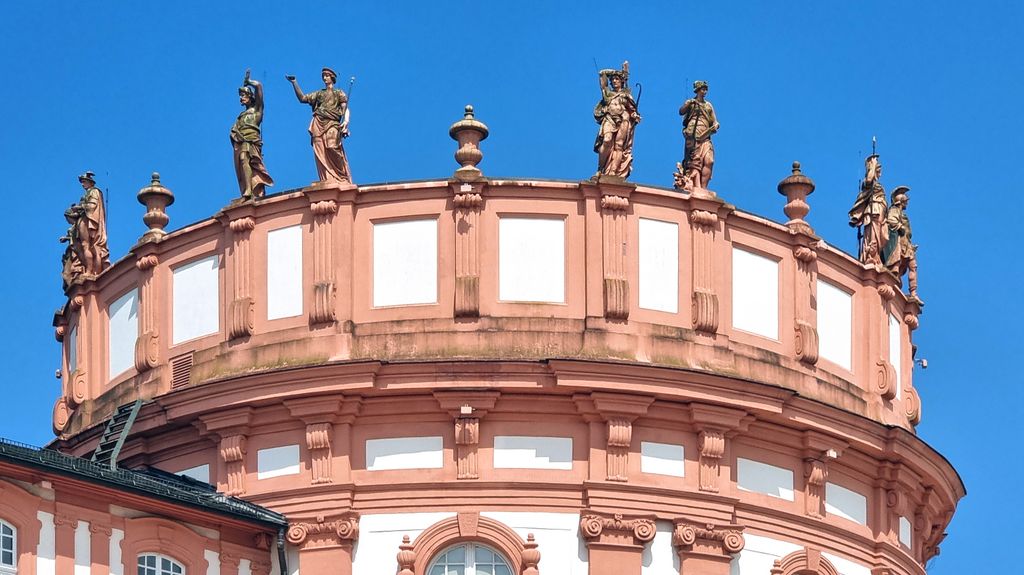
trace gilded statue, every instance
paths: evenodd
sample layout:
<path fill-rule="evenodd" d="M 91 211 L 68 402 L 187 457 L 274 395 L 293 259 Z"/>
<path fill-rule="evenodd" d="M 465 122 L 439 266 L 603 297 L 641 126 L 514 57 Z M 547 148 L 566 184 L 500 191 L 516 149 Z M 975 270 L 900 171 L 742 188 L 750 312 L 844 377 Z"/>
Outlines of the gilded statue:
<path fill-rule="evenodd" d="M 95 184 L 94 172 L 88 171 L 78 177 L 84 192 L 79 202 L 70 206 L 65 212 L 65 218 L 70 226 L 65 235 L 59 240 L 69 244 L 63 257 L 63 278 L 66 287 L 81 276 L 94 276 L 100 273 L 110 265 L 107 243 L 105 208 L 102 192 Z"/>
<path fill-rule="evenodd" d="M 882 267 L 881 251 L 888 239 L 886 220 L 888 208 L 884 189 L 880 181 L 882 169 L 878 154 L 873 154 L 865 160 L 865 176 L 860 185 L 860 191 L 849 213 L 849 226 L 859 228 L 859 259 L 863 263 Z"/>
<path fill-rule="evenodd" d="M 262 154 L 261 126 L 264 110 L 263 89 L 261 83 L 250 78 L 250 71 L 246 70 L 242 86 L 238 90 L 240 103 L 243 107 L 231 129 L 230 135 L 233 151 L 234 164 L 240 190 L 241 196 L 247 199 L 262 197 L 265 193 L 265 186 L 273 186 L 273 181 L 264 164 Z"/>
<path fill-rule="evenodd" d="M 595 178 L 603 175 L 626 179 L 631 172 L 633 161 L 633 144 L 635 127 L 641 120 L 638 110 L 638 106 L 628 86 L 629 74 L 629 63 L 624 61 L 621 70 L 605 69 L 599 71 L 599 83 L 602 96 L 594 110 L 594 118 L 600 127 L 594 145 L 594 150 L 598 155 L 598 169 Z"/>
<path fill-rule="evenodd" d="M 690 191 L 694 189 L 707 189 L 712 176 L 714 153 L 711 136 L 717 132 L 720 126 L 713 107 L 706 97 L 709 87 L 706 81 L 698 80 L 692 85 L 695 97 L 687 100 L 679 109 L 679 113 L 682 118 L 684 140 L 685 144 L 683 161 L 676 164 L 677 170 L 674 176 L 675 188 Z"/>
<path fill-rule="evenodd" d="M 916 252 L 917 246 L 912 243 L 912 234 L 910 221 L 906 212 L 909 201 L 909 186 L 898 186 L 892 191 L 891 202 L 886 215 L 886 225 L 888 232 L 887 242 L 882 250 L 882 257 L 886 267 L 899 277 L 907 275 L 909 294 L 913 300 L 919 301 L 917 290 L 917 267 Z"/>
<path fill-rule="evenodd" d="M 337 75 L 331 68 L 323 67 L 321 77 L 325 88 L 305 95 L 298 84 L 295 76 L 287 75 L 286 79 L 291 83 L 298 101 L 311 105 L 313 113 L 309 130 L 320 182 L 330 181 L 350 183 L 352 181 L 348 161 L 343 146 L 343 139 L 349 136 L 350 111 L 348 105 L 348 96 L 343 90 L 335 88 Z"/>

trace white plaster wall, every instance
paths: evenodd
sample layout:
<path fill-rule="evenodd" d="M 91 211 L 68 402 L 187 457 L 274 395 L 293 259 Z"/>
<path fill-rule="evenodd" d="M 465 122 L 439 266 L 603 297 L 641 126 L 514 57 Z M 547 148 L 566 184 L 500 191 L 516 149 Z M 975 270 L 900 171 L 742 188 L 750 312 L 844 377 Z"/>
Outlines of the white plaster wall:
<path fill-rule="evenodd" d="M 281 476 L 299 474 L 300 470 L 299 460 L 300 456 L 300 445 L 287 445 L 277 447 L 258 450 L 257 455 L 257 479 L 261 480 Z"/>
<path fill-rule="evenodd" d="M 297 316 L 303 314 L 303 285 L 302 264 L 303 230 L 301 224 L 269 231 L 267 235 L 267 316 L 268 320 Z"/>
<path fill-rule="evenodd" d="M 830 561 L 841 575 L 870 575 L 871 569 L 868 567 L 830 553 L 822 551 L 822 556 Z"/>
<path fill-rule="evenodd" d="M 641 472 L 646 473 L 683 477 L 685 473 L 684 456 L 684 447 L 680 445 L 650 442 L 641 442 Z"/>
<path fill-rule="evenodd" d="M 678 312 L 678 271 L 679 267 L 678 246 L 678 223 L 641 218 L 638 223 L 639 229 L 638 247 L 639 251 L 639 306 L 643 308 L 674 313 Z"/>
<path fill-rule="evenodd" d="M 541 560 L 538 567 L 542 574 L 586 575 L 588 571 L 587 552 L 578 531 L 580 518 L 578 513 L 484 512 L 480 515 L 500 522 L 513 530 L 524 540 L 533 532 L 541 555 Z"/>
<path fill-rule="evenodd" d="M 209 472 L 210 468 L 209 464 L 204 464 L 179 471 L 177 474 L 208 483 L 210 483 Z"/>
<path fill-rule="evenodd" d="M 902 397 L 901 384 L 902 369 L 901 340 L 901 329 L 899 320 L 895 315 L 889 314 L 889 345 L 890 363 L 894 367 L 896 375 L 896 387 L 895 391 L 897 400 Z"/>
<path fill-rule="evenodd" d="M 778 290 L 779 283 L 778 274 L 778 264 L 775 260 L 734 247 L 732 251 L 732 287 L 733 293 L 732 302 L 733 326 L 737 329 L 777 340 L 779 336 L 778 325 L 779 301 Z"/>
<path fill-rule="evenodd" d="M 285 549 L 289 571 L 288 575 L 299 575 L 299 560 L 298 549 L 294 546 L 286 544 Z M 281 568 L 275 542 L 271 552 L 271 575 L 282 575 Z"/>
<path fill-rule="evenodd" d="M 673 524 L 668 521 L 656 521 L 657 530 L 655 537 L 643 550 L 641 575 L 678 575 L 680 566 L 678 555 L 672 545 L 672 538 Z"/>
<path fill-rule="evenodd" d="M 427 437 L 410 437 L 377 439 L 367 440 L 365 445 L 367 469 L 371 471 L 405 469 L 443 468 L 443 438 L 439 436 L 429 436 Z"/>
<path fill-rule="evenodd" d="M 775 560 L 783 557 L 793 552 L 800 550 L 804 547 L 792 543 L 762 536 L 744 533 L 745 542 L 744 549 L 734 557 L 731 563 L 730 575 L 767 575 L 770 571 Z"/>
<path fill-rule="evenodd" d="M 373 223 L 373 303 L 374 307 L 437 303 L 437 269 L 438 265 L 437 242 L 437 219 L 426 219 Z"/>
<path fill-rule="evenodd" d="M 66 337 L 68 348 L 68 369 L 69 373 L 74 371 L 77 367 L 78 343 L 78 335 L 77 326 L 75 326 L 70 332 L 67 338 Z"/>
<path fill-rule="evenodd" d="M 109 323 L 109 369 L 108 374 L 111 379 L 134 366 L 134 353 L 136 340 L 138 336 L 138 290 L 134 288 L 110 304 L 108 311 Z"/>
<path fill-rule="evenodd" d="M 819 348 L 821 356 L 846 369 L 851 369 L 852 341 L 852 295 L 827 281 L 817 280 L 817 327 L 819 338 Z"/>
<path fill-rule="evenodd" d="M 117 529 L 113 529 L 109 543 L 110 571 L 110 575 L 124 575 L 121 550 L 121 543 L 124 537 L 124 531 Z"/>
<path fill-rule="evenodd" d="M 239 575 L 252 575 L 251 564 L 250 560 L 246 559 L 241 559 L 239 566 Z"/>
<path fill-rule="evenodd" d="M 221 575 L 219 552 L 207 549 L 204 552 L 204 558 L 207 562 L 207 566 L 206 575 Z"/>
<path fill-rule="evenodd" d="M 360 517 L 359 534 L 353 553 L 353 575 L 375 575 L 388 574 L 397 572 L 397 556 L 403 535 L 409 535 L 412 541 L 425 529 L 437 522 L 454 516 L 456 513 L 401 513 L 399 514 L 365 514 Z M 291 557 L 288 565 L 291 567 Z"/>
<path fill-rule="evenodd" d="M 910 521 L 907 517 L 899 516 L 899 541 L 908 548 L 912 548 L 912 543 L 913 529 Z"/>
<path fill-rule="evenodd" d="M 741 490 L 761 493 L 791 501 L 794 501 L 794 476 L 792 470 L 744 458 L 737 458 L 737 487 Z"/>
<path fill-rule="evenodd" d="M 501 217 L 499 221 L 499 299 L 503 301 L 546 302 L 560 303 L 565 301 L 565 221 L 561 218 L 529 218 Z"/>
<path fill-rule="evenodd" d="M 55 534 L 54 517 L 52 514 L 42 511 L 37 511 L 37 517 L 41 523 L 40 538 L 37 549 L 36 568 L 36 575 L 55 575 L 55 561 L 56 557 L 55 550 Z"/>
<path fill-rule="evenodd" d="M 188 263 L 173 270 L 172 290 L 173 296 L 172 325 L 173 343 L 179 343 L 219 331 L 219 256 L 212 256 Z"/>
<path fill-rule="evenodd" d="M 496 436 L 494 440 L 493 459 L 493 468 L 515 468 L 572 470 L 572 438 L 531 436 Z"/>
<path fill-rule="evenodd" d="M 826 513 L 847 519 L 863 525 L 867 524 L 867 500 L 865 496 L 854 491 L 830 482 L 826 483 L 825 501 Z"/>
<path fill-rule="evenodd" d="M 74 551 L 75 555 L 74 570 L 74 575 L 90 575 L 91 571 L 91 547 L 89 526 L 89 522 L 83 521 L 79 521 L 75 531 L 74 540 Z"/>

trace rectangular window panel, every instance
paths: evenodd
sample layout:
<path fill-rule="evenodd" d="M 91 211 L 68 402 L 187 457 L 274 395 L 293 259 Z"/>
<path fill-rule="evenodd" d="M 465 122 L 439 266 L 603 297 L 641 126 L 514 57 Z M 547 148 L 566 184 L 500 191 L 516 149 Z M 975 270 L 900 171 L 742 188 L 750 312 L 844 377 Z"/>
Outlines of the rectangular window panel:
<path fill-rule="evenodd" d="M 516 468 L 572 470 L 572 438 L 556 437 L 522 436 L 495 436 L 494 441 L 494 468 Z"/>
<path fill-rule="evenodd" d="M 852 295 L 828 282 L 817 280 L 817 327 L 819 338 L 819 347 L 821 356 L 846 369 L 851 370 L 852 336 Z"/>
<path fill-rule="evenodd" d="M 181 266 L 173 270 L 172 291 L 173 299 L 172 322 L 173 344 L 178 343 L 219 332 L 219 257 L 211 256 Z"/>
<path fill-rule="evenodd" d="M 752 460 L 737 457 L 737 486 L 739 490 L 761 493 L 791 501 L 794 500 L 793 484 L 794 478 L 792 470 Z"/>
<path fill-rule="evenodd" d="M 133 289 L 120 297 L 111 304 L 108 309 L 109 323 L 109 377 L 112 379 L 134 366 L 134 353 L 136 340 L 138 336 L 138 289 Z"/>
<path fill-rule="evenodd" d="M 831 483 L 826 483 L 826 513 L 838 516 L 863 525 L 867 524 L 867 500 L 865 496 L 844 487 Z"/>
<path fill-rule="evenodd" d="M 209 464 L 204 464 L 177 472 L 177 474 L 191 478 L 203 482 L 210 483 L 209 472 L 210 468 Z"/>
<path fill-rule="evenodd" d="M 427 219 L 373 223 L 373 307 L 437 303 L 438 236 L 437 219 Z"/>
<path fill-rule="evenodd" d="M 778 261 L 737 248 L 732 249 L 732 284 L 733 300 L 732 311 L 734 328 L 777 340 L 778 336 L 779 293 L 778 289 L 779 281 Z"/>
<path fill-rule="evenodd" d="M 649 442 L 641 442 L 641 472 L 679 477 L 684 477 L 684 447 L 680 445 Z"/>
<path fill-rule="evenodd" d="M 913 531 L 911 522 L 908 518 L 901 516 L 899 518 L 899 541 L 908 548 L 912 548 L 912 537 Z"/>
<path fill-rule="evenodd" d="M 267 320 L 303 315 L 303 271 L 302 267 L 303 249 L 303 229 L 301 225 L 297 225 L 270 231 L 267 235 Z"/>
<path fill-rule="evenodd" d="M 257 452 L 257 479 L 260 480 L 300 473 L 299 459 L 300 455 L 300 449 L 298 445 L 288 445 L 272 448 L 262 449 Z"/>
<path fill-rule="evenodd" d="M 901 328 L 899 319 L 895 315 L 889 314 L 889 352 L 890 362 L 895 371 L 896 377 L 895 395 L 896 399 L 901 398 L 901 378 L 902 374 L 901 339 Z"/>
<path fill-rule="evenodd" d="M 68 365 L 68 373 L 74 372 L 77 368 L 78 342 L 78 335 L 77 326 L 72 328 L 66 339 L 67 343 Z"/>
<path fill-rule="evenodd" d="M 561 303 L 565 301 L 565 221 L 561 218 L 536 218 L 502 217 L 499 221 L 499 299 L 505 301 Z"/>
<path fill-rule="evenodd" d="M 678 223 L 639 218 L 639 253 L 639 306 L 642 308 L 674 313 L 678 312 L 678 274 L 679 268 L 678 245 Z"/>
<path fill-rule="evenodd" d="M 367 470 L 373 471 L 390 470 L 443 468 L 443 438 L 439 436 L 428 436 L 426 437 L 410 437 L 367 440 L 365 445 Z"/>

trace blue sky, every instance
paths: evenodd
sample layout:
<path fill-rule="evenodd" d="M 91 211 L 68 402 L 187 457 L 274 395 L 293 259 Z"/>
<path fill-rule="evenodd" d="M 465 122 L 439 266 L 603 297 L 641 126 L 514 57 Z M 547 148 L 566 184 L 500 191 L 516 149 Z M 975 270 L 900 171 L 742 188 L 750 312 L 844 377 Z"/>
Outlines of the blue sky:
<path fill-rule="evenodd" d="M 745 210 L 781 220 L 783 201 L 774 188 L 796 159 L 817 183 L 808 219 L 828 242 L 853 252 L 857 240 L 845 221 L 873 134 L 885 166 L 884 184 L 912 186 L 910 213 L 919 250 L 921 296 L 927 304 L 914 340 L 931 366 L 914 377 L 924 405 L 919 435 L 952 460 L 969 489 L 930 572 L 949 573 L 1012 562 L 1016 548 L 992 540 L 1018 527 L 1012 517 L 1021 509 L 1019 432 L 1021 339 L 1014 334 L 1023 312 L 1018 294 L 1022 165 L 1024 46 L 1019 36 L 1024 10 L 1017 2 L 691 2 L 596 3 L 514 2 L 325 2 L 251 3 L 6 2 L 0 5 L 0 110 L 0 179 L 7 216 L 0 232 L 8 269 L 0 294 L 7 305 L 0 341 L 8 350 L 5 403 L 0 404 L 0 435 L 37 444 L 50 440 L 51 406 L 58 393 L 59 348 L 52 336 L 51 313 L 63 303 L 59 277 L 64 208 L 81 194 L 75 175 L 93 169 L 108 194 L 112 257 L 121 258 L 144 230 L 135 194 L 155 169 L 175 193 L 171 229 L 210 216 L 237 194 L 227 132 L 238 110 L 236 90 L 247 67 L 266 85 L 265 160 L 279 191 L 303 186 L 316 178 L 306 132 L 309 109 L 295 101 L 283 74 L 296 74 L 304 89 L 315 89 L 322 65 L 357 79 L 352 99 L 352 136 L 346 143 L 356 183 L 445 177 L 456 167 L 447 128 L 470 102 L 491 129 L 481 167 L 488 175 L 580 179 L 594 173 L 592 107 L 598 96 L 593 60 L 605 68 L 631 61 L 632 81 L 644 84 L 632 180 L 667 187 L 682 146 L 677 110 L 695 79 L 707 79 L 720 122 L 713 189 Z"/>

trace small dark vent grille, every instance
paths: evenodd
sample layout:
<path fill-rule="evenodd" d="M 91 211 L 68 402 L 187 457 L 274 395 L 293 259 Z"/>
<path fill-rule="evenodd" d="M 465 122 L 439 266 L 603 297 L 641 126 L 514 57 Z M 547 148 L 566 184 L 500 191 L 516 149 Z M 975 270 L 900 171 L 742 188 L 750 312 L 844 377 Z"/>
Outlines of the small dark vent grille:
<path fill-rule="evenodd" d="M 170 359 L 171 375 L 171 390 L 183 388 L 187 386 L 189 382 L 193 364 L 193 354 L 190 353 Z"/>

